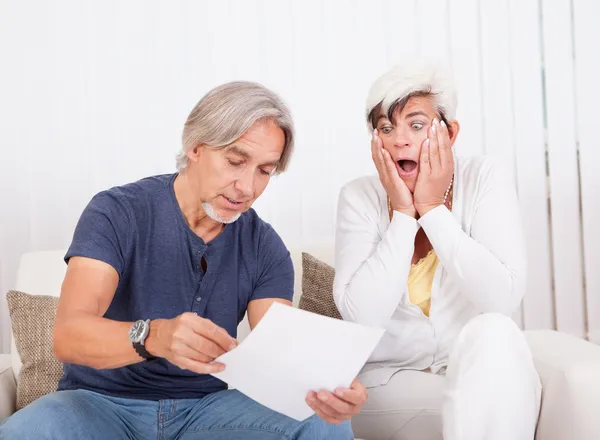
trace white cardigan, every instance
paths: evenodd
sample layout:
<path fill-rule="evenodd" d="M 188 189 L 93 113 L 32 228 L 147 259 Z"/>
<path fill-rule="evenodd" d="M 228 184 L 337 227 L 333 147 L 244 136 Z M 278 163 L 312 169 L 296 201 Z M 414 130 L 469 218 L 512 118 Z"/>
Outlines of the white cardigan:
<path fill-rule="evenodd" d="M 349 321 L 386 328 L 386 332 L 362 372 L 385 369 L 383 373 L 361 378 L 367 386 L 386 382 L 397 369 L 431 369 L 435 374 L 446 365 L 452 343 L 466 322 L 479 313 L 497 312 L 510 316 L 519 306 L 525 290 L 526 254 L 518 201 L 511 173 L 490 157 L 482 156 L 467 159 L 455 158 L 455 174 L 452 213 L 444 206 L 437 207 L 418 220 L 398 212 L 389 220 L 386 193 L 377 175 L 359 178 L 345 185 L 340 192 L 336 233 L 334 299 L 343 318 Z M 424 229 L 439 259 L 432 287 L 430 317 L 426 317 L 418 306 L 411 304 L 408 297 L 407 281 L 414 249 L 414 238 L 420 226 Z"/>

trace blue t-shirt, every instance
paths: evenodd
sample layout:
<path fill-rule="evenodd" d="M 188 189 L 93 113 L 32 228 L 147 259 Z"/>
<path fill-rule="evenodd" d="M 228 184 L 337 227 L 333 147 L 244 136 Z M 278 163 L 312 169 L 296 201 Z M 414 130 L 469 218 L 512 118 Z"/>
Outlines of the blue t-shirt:
<path fill-rule="evenodd" d="M 249 301 L 265 298 L 292 299 L 294 272 L 289 252 L 276 232 L 251 209 L 245 213 L 235 222 L 226 226 L 221 234 L 207 244 L 189 228 L 176 200 L 173 184 L 177 174 L 150 177 L 97 194 L 84 210 L 75 230 L 72 243 L 65 257 L 66 263 L 72 256 L 83 256 L 103 261 L 114 267 L 120 276 L 115 295 L 104 317 L 118 321 L 134 321 L 140 319 L 173 318 L 185 312 L 194 312 L 222 327 L 233 337 L 237 337 L 237 326 L 244 317 Z M 210 375 L 203 375 L 180 369 L 163 358 L 114 369 L 96 369 L 73 364 L 64 364 L 64 374 L 59 383 L 59 389 L 86 389 L 114 396 L 152 400 L 198 398 L 226 388 L 226 384 Z M 202 257 L 206 263 L 206 274 L 201 265 Z"/>

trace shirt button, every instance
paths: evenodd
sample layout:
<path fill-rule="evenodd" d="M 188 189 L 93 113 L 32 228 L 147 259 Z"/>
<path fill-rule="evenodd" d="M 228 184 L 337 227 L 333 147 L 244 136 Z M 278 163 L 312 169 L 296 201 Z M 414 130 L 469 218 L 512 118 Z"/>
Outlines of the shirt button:
<path fill-rule="evenodd" d="M 199 302 L 203 299 L 199 296 L 197 298 L 196 296 L 196 301 Z"/>

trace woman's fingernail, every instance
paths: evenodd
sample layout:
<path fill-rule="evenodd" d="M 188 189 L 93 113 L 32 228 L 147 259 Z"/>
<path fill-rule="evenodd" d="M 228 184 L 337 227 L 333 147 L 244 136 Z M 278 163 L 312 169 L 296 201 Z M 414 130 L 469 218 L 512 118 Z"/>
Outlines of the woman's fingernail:
<path fill-rule="evenodd" d="M 328 400 L 328 396 L 324 394 L 319 394 L 318 397 L 321 401 L 326 401 Z"/>
<path fill-rule="evenodd" d="M 444 121 L 442 119 L 441 123 L 440 123 L 443 128 L 446 128 L 446 125 Z"/>
<path fill-rule="evenodd" d="M 426 139 L 424 146 L 429 147 L 430 144 L 430 140 L 428 139 Z"/>
<path fill-rule="evenodd" d="M 373 132 L 373 136 L 374 138 L 377 137 L 378 133 L 378 131 L 376 128 Z"/>
<path fill-rule="evenodd" d="M 434 119 L 434 124 L 432 124 L 431 129 L 433 133 L 435 133 L 437 128 L 436 129 L 436 124 Z"/>

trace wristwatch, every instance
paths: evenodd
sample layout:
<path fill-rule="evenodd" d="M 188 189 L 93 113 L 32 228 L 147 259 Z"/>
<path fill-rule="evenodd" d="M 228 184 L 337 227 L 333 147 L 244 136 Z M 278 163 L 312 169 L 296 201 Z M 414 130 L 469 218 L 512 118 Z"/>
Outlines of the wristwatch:
<path fill-rule="evenodd" d="M 149 329 L 150 319 L 140 320 L 134 322 L 129 332 L 129 339 L 137 353 L 146 360 L 155 359 L 145 348 L 144 344 L 147 337 L 149 333 Z"/>

